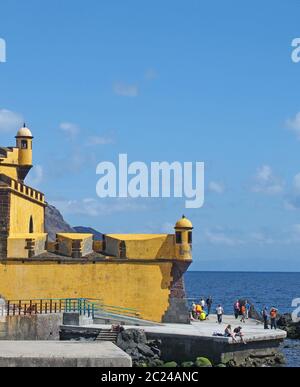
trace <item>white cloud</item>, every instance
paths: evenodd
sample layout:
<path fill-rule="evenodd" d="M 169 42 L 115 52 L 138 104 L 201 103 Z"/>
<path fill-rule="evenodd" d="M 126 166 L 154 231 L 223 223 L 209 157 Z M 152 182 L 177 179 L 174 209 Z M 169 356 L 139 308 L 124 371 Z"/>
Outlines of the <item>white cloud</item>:
<path fill-rule="evenodd" d="M 214 230 L 206 230 L 204 234 L 204 237 L 206 241 L 214 245 L 218 245 L 235 246 L 240 245 L 244 243 L 243 240 L 240 239 L 234 236 L 229 232 L 225 232 L 224 230 L 220 229 L 216 229 Z"/>
<path fill-rule="evenodd" d="M 18 113 L 5 109 L 0 109 L 0 133 L 6 132 L 10 132 L 12 131 L 17 132 L 17 131 L 22 125 L 24 121 L 23 116 Z"/>
<path fill-rule="evenodd" d="M 282 193 L 284 189 L 284 184 L 283 180 L 274 174 L 271 167 L 267 165 L 262 165 L 264 166 L 259 167 L 254 178 L 254 182 L 252 187 L 252 191 L 257 193 L 261 193 L 271 195 Z"/>
<path fill-rule="evenodd" d="M 294 132 L 298 139 L 300 140 L 300 112 L 298 112 L 295 116 L 295 117 L 286 121 L 286 124 L 289 129 Z"/>
<path fill-rule="evenodd" d="M 69 122 L 63 122 L 60 124 L 60 128 L 69 138 L 74 139 L 80 132 L 80 127 L 77 125 L 73 123 Z"/>
<path fill-rule="evenodd" d="M 40 186 L 38 185 L 42 182 L 44 174 L 43 171 L 43 167 L 40 165 L 36 165 L 32 170 L 26 180 L 26 184 L 34 188 Z"/>
<path fill-rule="evenodd" d="M 209 184 L 209 189 L 210 191 L 215 193 L 220 194 L 224 193 L 225 189 L 224 185 L 221 183 L 215 181 L 211 181 Z"/>
<path fill-rule="evenodd" d="M 263 232 L 254 232 L 250 234 L 250 240 L 251 240 L 257 243 L 265 245 L 265 244 L 269 245 L 275 243 L 275 240 L 269 236 L 267 235 Z"/>
<path fill-rule="evenodd" d="M 119 96 L 132 97 L 137 97 L 139 93 L 139 89 L 137 85 L 135 84 L 126 84 L 119 82 L 117 83 L 115 83 L 113 87 L 114 93 Z"/>
<path fill-rule="evenodd" d="M 114 139 L 108 136 L 109 137 L 103 136 L 89 136 L 87 139 L 85 146 L 90 146 L 105 145 L 112 144 L 114 143 Z"/>
<path fill-rule="evenodd" d="M 78 200 L 65 200 L 55 201 L 51 203 L 57 208 L 65 215 L 71 214 L 84 216 L 97 217 L 101 215 L 108 215 L 114 213 L 124 212 L 139 211 L 148 208 L 143 204 L 133 200 L 134 199 L 120 198 L 116 198 L 111 201 L 107 201 L 91 198 L 85 198 Z"/>

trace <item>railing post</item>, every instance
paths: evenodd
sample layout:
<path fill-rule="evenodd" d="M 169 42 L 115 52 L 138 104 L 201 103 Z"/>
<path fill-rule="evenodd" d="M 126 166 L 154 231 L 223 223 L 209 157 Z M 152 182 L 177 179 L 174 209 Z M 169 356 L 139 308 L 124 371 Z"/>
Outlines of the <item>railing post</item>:
<path fill-rule="evenodd" d="M 15 316 L 15 312 L 16 306 L 17 305 L 13 304 L 13 316 Z"/>
<path fill-rule="evenodd" d="M 8 301 L 7 304 L 7 316 L 11 315 L 10 314 L 10 301 Z"/>
<path fill-rule="evenodd" d="M 24 315 L 26 315 L 27 311 L 27 305 L 25 302 L 24 309 Z"/>
<path fill-rule="evenodd" d="M 22 306 L 22 302 L 23 301 L 19 300 L 19 313 L 17 314 L 21 315 Z"/>
<path fill-rule="evenodd" d="M 52 299 L 50 299 L 50 315 L 52 312 Z"/>
<path fill-rule="evenodd" d="M 45 306 L 45 314 L 47 314 L 47 313 L 48 309 L 47 311 L 48 307 L 47 309 L 48 306 L 46 301 Z"/>
<path fill-rule="evenodd" d="M 44 301 L 40 300 L 40 314 L 43 314 L 43 302 Z"/>
<path fill-rule="evenodd" d="M 30 308 L 29 306 L 30 310 L 31 311 L 29 311 L 31 316 L 32 312 L 32 300 L 30 300 Z"/>
<path fill-rule="evenodd" d="M 96 305 L 92 304 L 92 318 L 94 319 L 95 306 Z"/>

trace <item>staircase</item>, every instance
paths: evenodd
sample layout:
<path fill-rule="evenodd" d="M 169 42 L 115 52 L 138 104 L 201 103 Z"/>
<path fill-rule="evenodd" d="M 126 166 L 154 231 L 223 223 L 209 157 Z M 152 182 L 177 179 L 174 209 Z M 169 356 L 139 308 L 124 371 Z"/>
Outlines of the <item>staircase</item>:
<path fill-rule="evenodd" d="M 110 330 L 112 329 L 101 329 L 100 333 L 99 334 L 96 339 L 96 341 L 108 341 L 114 343 L 118 342 L 117 341 L 118 332 L 114 332 Z"/>

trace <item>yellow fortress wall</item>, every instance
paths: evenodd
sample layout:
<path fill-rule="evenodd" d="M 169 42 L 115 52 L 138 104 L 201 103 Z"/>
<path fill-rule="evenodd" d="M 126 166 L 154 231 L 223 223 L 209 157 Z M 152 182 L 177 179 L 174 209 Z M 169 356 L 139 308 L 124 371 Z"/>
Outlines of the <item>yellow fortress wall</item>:
<path fill-rule="evenodd" d="M 142 318 L 155 321 L 161 321 L 168 308 L 170 290 L 172 262 L 142 264 L 136 263 L 118 263 L 114 262 L 88 263 L 83 264 L 77 263 L 58 264 L 57 262 L 38 262 L 14 262 L 0 263 L 0 288 L 1 296 L 8 300 L 47 298 L 64 298 L 91 297 L 103 300 L 105 304 L 137 309 L 141 314 Z"/>

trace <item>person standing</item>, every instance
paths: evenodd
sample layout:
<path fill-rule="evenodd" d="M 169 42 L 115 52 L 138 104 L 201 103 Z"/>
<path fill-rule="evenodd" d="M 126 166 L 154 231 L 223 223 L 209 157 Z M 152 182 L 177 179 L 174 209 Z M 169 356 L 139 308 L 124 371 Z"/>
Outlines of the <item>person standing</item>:
<path fill-rule="evenodd" d="M 238 319 L 240 311 L 240 304 L 238 299 L 234 304 L 234 311 L 235 319 Z"/>
<path fill-rule="evenodd" d="M 262 315 L 264 323 L 264 329 L 269 329 L 268 324 L 268 310 L 266 306 L 265 306 L 262 311 Z"/>
<path fill-rule="evenodd" d="M 219 304 L 217 308 L 216 307 L 217 321 L 220 325 L 222 323 L 222 319 L 223 317 L 224 311 L 223 307 Z"/>
<path fill-rule="evenodd" d="M 213 302 L 213 300 L 211 296 L 206 300 L 207 309 L 208 313 L 207 312 L 207 316 L 209 316 Z"/>
<path fill-rule="evenodd" d="M 248 300 L 245 301 L 246 313 L 246 319 L 249 319 L 250 310 L 251 306 L 249 302 L 248 301 Z"/>
<path fill-rule="evenodd" d="M 277 320 L 277 314 L 278 310 L 274 307 L 272 307 L 270 311 L 270 316 L 271 328 L 272 330 L 274 328 L 276 331 L 277 327 L 277 323 L 276 318 Z"/>
<path fill-rule="evenodd" d="M 240 311 L 241 315 L 242 316 L 240 321 L 244 323 L 245 323 L 246 313 L 246 307 L 245 305 L 241 305 Z"/>
<path fill-rule="evenodd" d="M 201 298 L 200 303 L 200 304 L 203 310 L 205 307 L 205 302 L 204 298 Z"/>

